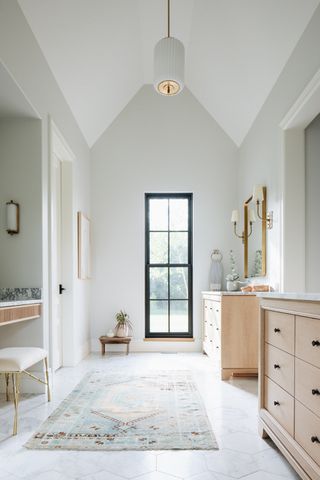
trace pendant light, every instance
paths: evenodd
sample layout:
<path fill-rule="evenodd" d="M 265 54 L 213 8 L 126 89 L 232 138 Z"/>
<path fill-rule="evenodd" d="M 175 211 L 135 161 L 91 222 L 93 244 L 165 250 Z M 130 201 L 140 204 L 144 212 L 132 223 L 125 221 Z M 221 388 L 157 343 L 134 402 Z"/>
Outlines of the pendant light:
<path fill-rule="evenodd" d="M 167 37 L 161 39 L 156 45 L 154 51 L 154 86 L 157 92 L 163 95 L 171 96 L 180 93 L 184 87 L 184 69 L 185 57 L 184 46 L 180 40 L 170 36 L 170 0 L 168 0 L 167 9 Z"/>

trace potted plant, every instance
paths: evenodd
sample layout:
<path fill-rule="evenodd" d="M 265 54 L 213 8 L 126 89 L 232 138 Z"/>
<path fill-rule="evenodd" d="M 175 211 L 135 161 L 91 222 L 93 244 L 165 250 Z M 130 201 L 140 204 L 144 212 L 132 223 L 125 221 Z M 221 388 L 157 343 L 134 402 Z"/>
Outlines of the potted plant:
<path fill-rule="evenodd" d="M 237 271 L 234 255 L 232 250 L 230 250 L 229 254 L 230 262 L 230 266 L 231 272 L 226 276 L 227 286 L 227 290 L 230 291 L 237 291 L 239 287 L 239 275 Z"/>
<path fill-rule="evenodd" d="M 120 337 L 128 337 L 131 333 L 132 335 L 132 325 L 129 319 L 129 316 L 125 311 L 121 310 L 116 315 L 116 319 L 115 336 Z"/>

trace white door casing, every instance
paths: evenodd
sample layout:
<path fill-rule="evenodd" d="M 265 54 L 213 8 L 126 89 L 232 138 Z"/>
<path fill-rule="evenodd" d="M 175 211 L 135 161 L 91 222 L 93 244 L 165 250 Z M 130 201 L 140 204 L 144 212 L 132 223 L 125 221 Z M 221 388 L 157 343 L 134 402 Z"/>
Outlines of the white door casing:
<path fill-rule="evenodd" d="M 73 153 L 64 139 L 54 122 L 50 119 L 49 127 L 50 133 L 50 221 L 49 250 L 50 266 L 49 311 L 50 327 L 49 331 L 50 339 L 50 360 L 54 371 L 61 366 L 72 366 L 76 364 L 76 357 L 75 345 L 76 331 L 74 317 L 74 290 L 76 278 L 76 261 L 77 257 L 76 250 L 76 213 L 73 206 L 73 163 L 75 158 Z M 66 289 L 61 296 L 59 293 L 59 283 Z"/>

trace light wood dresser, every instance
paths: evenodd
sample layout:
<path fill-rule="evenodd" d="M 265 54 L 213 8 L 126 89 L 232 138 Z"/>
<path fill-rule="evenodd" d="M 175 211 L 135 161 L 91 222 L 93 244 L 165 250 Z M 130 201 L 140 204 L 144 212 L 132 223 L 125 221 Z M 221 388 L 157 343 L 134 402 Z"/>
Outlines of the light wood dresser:
<path fill-rule="evenodd" d="M 292 294 L 269 294 L 261 299 L 260 332 L 259 398 L 260 434 L 264 437 L 270 436 L 298 473 L 302 479 L 320 480 L 320 295 L 304 295 L 302 301 Z"/>
<path fill-rule="evenodd" d="M 249 295 L 238 292 L 233 293 L 225 292 L 202 292 L 203 312 L 203 350 L 212 360 L 220 370 L 222 380 L 227 380 L 233 375 L 257 375 L 258 369 L 258 335 L 259 301 L 255 295 Z"/>

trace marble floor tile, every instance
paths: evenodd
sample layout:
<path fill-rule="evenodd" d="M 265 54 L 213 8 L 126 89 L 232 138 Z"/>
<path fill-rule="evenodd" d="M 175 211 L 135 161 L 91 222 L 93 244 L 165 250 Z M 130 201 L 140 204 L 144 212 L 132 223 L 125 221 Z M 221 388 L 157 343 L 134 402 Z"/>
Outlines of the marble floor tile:
<path fill-rule="evenodd" d="M 102 357 L 98 354 L 92 354 L 74 368 L 61 368 L 54 376 L 54 389 L 52 403 L 47 403 L 44 395 L 27 395 L 22 397 L 19 419 L 19 434 L 12 438 L 13 405 L 5 401 L 4 395 L 0 395 L 0 480 L 122 480 L 126 479 L 153 480 L 228 480 L 240 478 L 247 480 L 283 480 L 299 478 L 281 454 L 270 441 L 261 440 L 257 431 L 257 379 L 236 378 L 226 382 L 220 380 L 219 373 L 208 357 L 197 353 L 171 355 L 146 353 L 132 353 L 128 356 L 115 354 Z M 121 374 L 124 371 L 131 373 L 166 369 L 171 370 L 191 370 L 203 400 L 220 448 L 218 451 L 164 451 L 138 452 L 44 451 L 27 450 L 23 446 L 37 428 L 72 390 L 87 372 L 93 370 L 106 370 Z"/>
<path fill-rule="evenodd" d="M 196 474 L 204 472 L 207 470 L 206 462 L 203 453 L 199 453 L 198 451 L 178 451 L 176 452 L 171 452 L 165 453 L 157 458 L 157 470 L 161 472 L 169 474 L 175 476 L 179 478 L 188 478 Z"/>
<path fill-rule="evenodd" d="M 250 455 L 225 449 L 213 453 L 205 455 L 207 463 L 208 469 L 214 472 L 214 473 L 218 473 L 238 479 L 245 476 L 258 471 L 259 468 L 252 455 Z"/>

